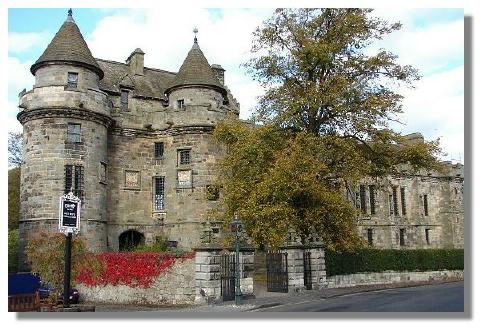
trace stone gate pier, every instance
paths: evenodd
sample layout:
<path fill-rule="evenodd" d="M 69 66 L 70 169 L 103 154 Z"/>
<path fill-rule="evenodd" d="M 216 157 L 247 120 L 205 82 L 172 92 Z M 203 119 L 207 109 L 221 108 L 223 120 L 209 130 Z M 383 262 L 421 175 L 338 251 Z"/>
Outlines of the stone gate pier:
<path fill-rule="evenodd" d="M 309 245 L 305 246 L 301 245 L 289 245 L 280 249 L 280 252 L 283 252 L 287 254 L 287 264 L 286 268 L 288 276 L 288 292 L 298 292 L 306 289 L 310 289 L 310 287 L 307 288 L 309 281 L 312 289 L 319 289 L 326 286 L 326 278 L 325 255 L 324 248 L 320 245 Z"/>
<path fill-rule="evenodd" d="M 222 272 L 226 271 L 222 266 L 222 256 L 227 255 L 235 255 L 234 248 L 224 248 L 217 244 L 208 244 L 195 249 L 196 254 L 195 259 L 195 303 L 200 304 L 221 302 L 223 300 L 222 289 Z M 240 287 L 243 298 L 254 297 L 253 281 L 254 265 L 254 249 L 250 247 L 241 247 L 239 259 L 240 267 Z"/>

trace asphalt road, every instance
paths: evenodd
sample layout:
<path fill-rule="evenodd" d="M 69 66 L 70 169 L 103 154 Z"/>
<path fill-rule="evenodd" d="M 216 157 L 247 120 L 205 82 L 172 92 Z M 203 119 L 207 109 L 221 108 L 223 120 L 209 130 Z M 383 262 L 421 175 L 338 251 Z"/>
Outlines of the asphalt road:
<path fill-rule="evenodd" d="M 273 307 L 256 310 L 259 312 L 464 312 L 464 282 L 458 282 L 414 287 L 393 289 L 376 291 L 341 296 L 332 298 L 306 301 L 281 305 Z"/>

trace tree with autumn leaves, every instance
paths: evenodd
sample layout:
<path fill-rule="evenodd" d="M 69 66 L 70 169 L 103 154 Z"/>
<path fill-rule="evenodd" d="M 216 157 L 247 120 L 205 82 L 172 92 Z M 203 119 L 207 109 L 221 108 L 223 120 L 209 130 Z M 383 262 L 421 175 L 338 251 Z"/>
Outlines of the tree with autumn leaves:
<path fill-rule="evenodd" d="M 258 123 L 253 126 L 233 120 L 227 120 L 216 128 L 213 136 L 226 147 L 226 157 L 220 164 L 219 184 L 223 187 L 222 207 L 217 216 L 228 224 L 235 213 L 243 220 L 246 233 L 256 244 L 274 248 L 282 245 L 292 230 L 305 244 L 313 233 L 319 235 L 327 248 L 351 250 L 361 244 L 355 225 L 356 210 L 345 196 L 345 189 L 354 187 L 364 177 L 383 177 L 397 174 L 402 163 L 413 171 L 440 168 L 437 157 L 440 153 L 438 141 L 419 143 L 412 143 L 388 127 L 402 111 L 402 96 L 395 91 L 396 86 L 405 85 L 411 87 L 420 76 L 415 68 L 398 64 L 396 56 L 384 49 L 368 56 L 364 50 L 375 41 L 400 28 L 400 23 L 390 23 L 375 17 L 372 9 L 277 9 L 271 18 L 255 31 L 251 59 L 246 65 L 250 74 L 266 89 L 252 118 Z"/>

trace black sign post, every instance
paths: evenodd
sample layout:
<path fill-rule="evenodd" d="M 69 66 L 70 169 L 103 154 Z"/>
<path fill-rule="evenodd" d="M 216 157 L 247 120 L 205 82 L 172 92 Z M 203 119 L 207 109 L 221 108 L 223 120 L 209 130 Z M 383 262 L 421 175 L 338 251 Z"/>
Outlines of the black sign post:
<path fill-rule="evenodd" d="M 71 192 L 66 195 L 60 197 L 59 215 L 59 230 L 64 233 L 65 233 L 66 237 L 64 257 L 64 286 L 63 297 L 64 307 L 67 308 L 70 306 L 70 301 L 69 297 L 71 274 L 71 257 L 72 235 L 74 233 L 78 233 L 80 229 L 80 205 L 82 201 Z"/>
<path fill-rule="evenodd" d="M 69 232 L 66 237 L 65 248 L 65 255 L 64 278 L 64 282 L 63 303 L 65 308 L 71 307 L 70 306 L 70 301 L 69 296 L 71 272 L 71 248 L 72 234 L 73 233 Z"/>

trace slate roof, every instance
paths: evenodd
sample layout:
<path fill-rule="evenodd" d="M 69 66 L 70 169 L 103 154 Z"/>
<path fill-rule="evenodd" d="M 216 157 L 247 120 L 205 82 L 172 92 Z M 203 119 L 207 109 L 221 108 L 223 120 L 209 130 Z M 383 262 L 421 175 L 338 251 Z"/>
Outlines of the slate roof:
<path fill-rule="evenodd" d="M 164 98 L 165 91 L 167 87 L 171 82 L 175 76 L 175 73 L 162 70 L 144 67 L 144 75 L 142 76 L 132 74 L 128 64 L 102 59 L 97 59 L 98 64 L 105 74 L 104 78 L 99 83 L 100 89 L 112 93 L 116 93 L 120 92 L 120 84 L 128 88 L 133 80 L 134 95 L 138 95 L 146 97 L 159 98 Z"/>
<path fill-rule="evenodd" d="M 50 63 L 67 62 L 72 62 L 78 65 L 84 66 L 94 71 L 99 75 L 100 79 L 105 75 L 92 55 L 78 27 L 72 17 L 70 11 L 69 15 L 44 52 L 30 68 L 31 73 L 34 74 L 38 68 Z"/>
<path fill-rule="evenodd" d="M 195 37 L 194 43 L 175 78 L 167 88 L 166 93 L 168 93 L 173 89 L 181 86 L 198 85 L 208 86 L 220 90 L 225 96 L 226 91 L 222 84 L 219 81 L 204 55 L 199 46 Z"/>
<path fill-rule="evenodd" d="M 144 67 L 144 75 L 132 74 L 129 64 L 94 58 L 72 16 L 72 12 L 70 10 L 68 17 L 38 60 L 31 66 L 30 70 L 34 75 L 38 68 L 51 63 L 72 63 L 86 67 L 98 73 L 100 77 L 99 88 L 112 94 L 119 94 L 122 87 L 132 89 L 134 95 L 158 99 L 165 99 L 164 95 L 175 88 L 183 86 L 208 86 L 219 91 L 224 95 L 228 94 L 225 87 L 221 84 L 197 43 L 196 37 L 192 47 L 182 65 L 178 73 L 170 72 L 163 70 Z M 144 54 L 140 49 L 136 49 L 131 56 L 135 53 Z"/>

